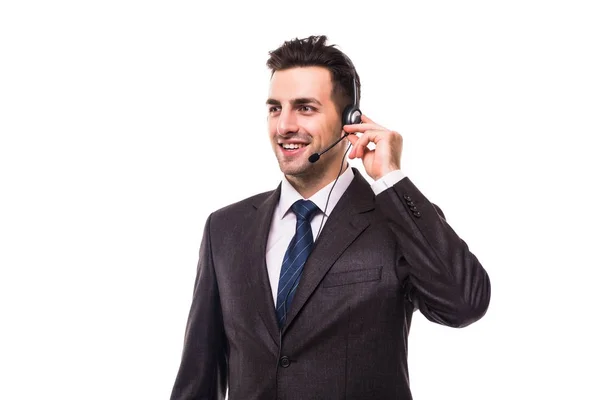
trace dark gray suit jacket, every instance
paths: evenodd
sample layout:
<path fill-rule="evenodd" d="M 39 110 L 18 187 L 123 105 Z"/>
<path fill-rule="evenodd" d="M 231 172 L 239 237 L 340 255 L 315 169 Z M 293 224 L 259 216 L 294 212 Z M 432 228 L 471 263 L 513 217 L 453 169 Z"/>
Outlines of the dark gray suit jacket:
<path fill-rule="evenodd" d="M 265 260 L 266 246 L 272 216 L 281 189 L 257 195 L 212 213 L 206 221 L 180 366 L 172 391 L 171 400 L 204 400 L 223 399 L 228 387 L 230 400 L 264 400 L 411 399 L 407 361 L 407 341 L 413 312 L 417 309 L 430 321 L 452 327 L 464 327 L 478 320 L 486 313 L 490 299 L 490 281 L 487 273 L 465 243 L 448 224 L 441 210 L 429 201 L 407 177 L 376 196 L 358 170 L 354 169 L 355 178 L 332 212 L 306 264 L 284 327 L 279 331 Z"/>

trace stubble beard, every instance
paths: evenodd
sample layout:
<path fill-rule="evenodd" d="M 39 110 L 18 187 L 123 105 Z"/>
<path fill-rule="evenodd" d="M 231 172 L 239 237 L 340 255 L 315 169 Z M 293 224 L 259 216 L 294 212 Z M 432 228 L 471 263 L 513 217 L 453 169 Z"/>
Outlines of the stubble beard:
<path fill-rule="evenodd" d="M 289 181 L 306 187 L 316 185 L 322 185 L 332 178 L 325 175 L 331 175 L 333 170 L 337 173 L 340 167 L 340 162 L 339 158 L 342 154 L 331 154 L 334 148 L 320 159 L 314 163 L 309 162 L 308 159 L 304 160 L 297 159 L 290 162 L 278 157 L 279 168 Z"/>
<path fill-rule="evenodd" d="M 284 175 L 285 175 L 289 178 L 302 180 L 306 180 L 311 178 L 315 176 L 320 169 L 317 165 L 314 165 L 307 160 L 302 160 L 298 159 L 291 161 L 286 160 L 283 157 L 278 159 L 280 169 Z"/>

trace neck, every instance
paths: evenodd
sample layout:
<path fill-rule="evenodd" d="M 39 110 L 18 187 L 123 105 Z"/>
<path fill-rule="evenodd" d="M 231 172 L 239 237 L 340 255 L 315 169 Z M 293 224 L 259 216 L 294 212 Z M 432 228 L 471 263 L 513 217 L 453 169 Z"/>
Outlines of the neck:
<path fill-rule="evenodd" d="M 298 192 L 305 199 L 309 198 L 326 186 L 331 183 L 340 175 L 344 173 L 349 166 L 347 160 L 344 160 L 344 165 L 342 170 L 340 173 L 339 163 L 335 163 L 339 166 L 336 168 L 329 168 L 328 172 L 324 174 L 319 174 L 308 176 L 292 176 L 286 175 L 286 178 L 290 183 Z"/>

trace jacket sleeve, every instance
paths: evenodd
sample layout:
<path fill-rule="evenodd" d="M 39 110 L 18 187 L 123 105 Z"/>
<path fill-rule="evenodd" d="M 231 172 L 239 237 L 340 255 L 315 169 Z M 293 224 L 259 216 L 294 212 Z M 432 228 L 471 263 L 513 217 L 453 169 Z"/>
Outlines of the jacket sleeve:
<path fill-rule="evenodd" d="M 468 326 L 485 315 L 489 306 L 491 289 L 489 276 L 476 257 L 469 249 L 467 245 L 448 224 L 443 213 L 439 207 L 429 201 L 418 189 L 409 178 L 405 177 L 393 186 L 376 196 L 376 200 L 387 219 L 389 225 L 398 239 L 398 244 L 409 267 L 409 274 L 405 284 L 408 299 L 415 305 L 428 320 L 444 325 L 458 328 Z"/>
<path fill-rule="evenodd" d="M 210 215 L 206 222 L 199 252 L 199 258 L 193 292 L 193 296 L 186 327 L 180 365 L 171 394 L 170 400 L 221 400 L 225 399 L 227 383 L 227 368 L 226 343 L 218 289 L 211 250 Z"/>

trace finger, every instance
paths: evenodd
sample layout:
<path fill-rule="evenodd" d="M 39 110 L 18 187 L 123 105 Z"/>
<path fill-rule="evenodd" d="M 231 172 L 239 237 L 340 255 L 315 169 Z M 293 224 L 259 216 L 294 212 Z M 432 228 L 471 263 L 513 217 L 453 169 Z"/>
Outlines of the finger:
<path fill-rule="evenodd" d="M 351 143 L 353 146 L 359 139 L 360 138 L 356 135 L 353 134 L 349 135 L 348 134 L 347 138 Z"/>
<path fill-rule="evenodd" d="M 359 137 L 355 135 L 350 135 L 346 138 L 351 142 L 352 148 L 348 156 L 349 156 L 350 159 L 354 159 L 355 157 L 356 149 L 355 144 L 359 139 Z"/>
<path fill-rule="evenodd" d="M 359 138 L 359 139 L 356 143 L 355 147 L 356 149 L 355 153 L 357 157 L 361 158 L 364 156 L 366 147 L 372 139 L 372 137 L 373 131 L 368 131 Z"/>
<path fill-rule="evenodd" d="M 368 130 L 378 130 L 385 129 L 380 126 L 376 124 L 366 123 L 364 124 L 360 124 L 344 125 L 343 127 L 344 131 L 350 133 L 363 132 L 363 133 Z"/>
<path fill-rule="evenodd" d="M 349 135 L 348 138 L 352 145 L 352 148 L 348 156 L 352 159 L 356 158 L 358 153 L 357 153 L 361 145 L 360 142 L 360 136 L 354 135 Z"/>
<path fill-rule="evenodd" d="M 377 129 L 384 130 L 388 130 L 387 128 L 377 123 L 365 115 L 363 114 L 361 114 L 361 120 L 363 123 L 363 125 L 368 124 L 368 125 L 372 125 L 377 127 Z"/>
<path fill-rule="evenodd" d="M 379 125 L 372 120 L 364 114 L 361 114 L 361 119 L 363 123 Z"/>
<path fill-rule="evenodd" d="M 352 157 L 356 157 L 360 158 L 364 157 L 365 153 L 371 149 L 366 148 L 371 141 L 376 144 L 386 136 L 390 131 L 379 129 L 370 129 L 372 130 L 367 130 L 359 136 L 355 135 L 350 135 L 348 136 L 353 146 L 351 153 Z"/>

